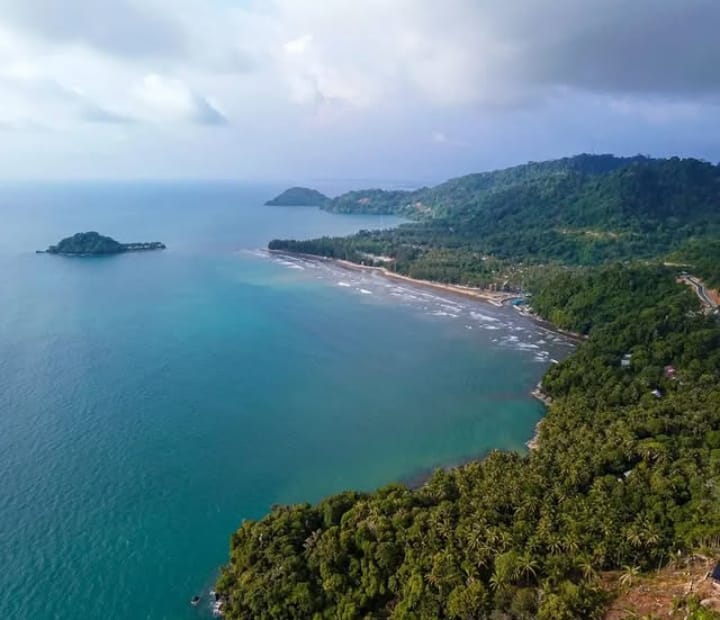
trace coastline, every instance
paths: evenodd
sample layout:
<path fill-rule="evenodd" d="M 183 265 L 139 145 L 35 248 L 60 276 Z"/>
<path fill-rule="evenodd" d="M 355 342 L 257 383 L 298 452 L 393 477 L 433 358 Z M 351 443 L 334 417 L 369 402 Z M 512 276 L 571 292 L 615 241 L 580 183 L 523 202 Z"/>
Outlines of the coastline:
<path fill-rule="evenodd" d="M 545 420 L 545 415 L 536 423 L 533 436 L 525 444 L 530 451 L 536 451 L 539 447 L 540 437 L 544 420 Z M 543 403 L 546 409 L 552 404 L 552 398 L 543 391 L 542 384 L 540 381 L 531 392 L 531 396 Z"/>
<path fill-rule="evenodd" d="M 271 255 L 294 257 L 307 260 L 333 264 L 342 269 L 358 272 L 375 272 L 388 279 L 404 282 L 413 286 L 458 295 L 478 301 L 489 303 L 497 307 L 504 307 L 509 300 L 517 298 L 516 294 L 494 292 L 483 289 L 417 279 L 392 272 L 383 267 L 360 265 L 347 260 L 302 253 L 267 249 Z M 409 475 L 399 482 L 414 490 L 422 487 L 437 469 L 452 469 L 483 458 L 488 454 L 486 453 L 445 465 L 432 466 Z M 547 332 L 559 334 L 578 344 L 587 340 L 588 336 L 558 328 L 528 309 L 518 309 L 519 313 Z M 524 444 L 530 452 L 537 450 L 539 446 L 540 435 L 545 415 L 534 426 L 533 436 Z M 540 401 L 547 408 L 552 402 L 552 398 L 543 391 L 541 381 L 530 391 L 530 396 Z"/>
<path fill-rule="evenodd" d="M 270 255 L 293 257 L 316 262 L 328 263 L 350 271 L 378 273 L 385 278 L 403 282 L 421 288 L 427 288 L 437 291 L 451 293 L 478 301 L 483 301 L 497 307 L 505 307 L 509 300 L 517 299 L 520 295 L 508 293 L 500 293 L 479 288 L 417 279 L 390 271 L 383 267 L 360 265 L 347 260 L 290 251 L 265 249 Z M 516 308 L 520 315 L 524 316 L 549 333 L 561 335 L 578 344 L 588 339 L 587 335 L 558 328 L 532 311 Z"/>
<path fill-rule="evenodd" d="M 332 258 L 309 254 L 289 252 L 282 250 L 268 250 L 269 253 L 273 255 L 296 257 L 319 262 L 329 262 L 343 268 L 351 271 L 372 272 L 377 273 L 389 279 L 405 282 L 419 287 L 432 289 L 438 291 L 448 292 L 473 299 L 487 302 L 497 307 L 502 307 L 507 301 L 518 298 L 518 294 L 502 293 L 474 287 L 436 282 L 414 278 L 393 272 L 384 267 L 362 265 L 343 259 Z"/>
<path fill-rule="evenodd" d="M 502 307 L 506 301 L 519 297 L 516 294 L 500 293 L 483 289 L 459 285 L 447 284 L 414 278 L 393 272 L 383 267 L 359 265 L 343 259 L 330 259 L 343 268 L 356 271 L 376 272 L 386 278 L 404 282 L 420 287 L 440 291 L 453 293 L 466 297 L 487 302 L 498 307 Z"/>

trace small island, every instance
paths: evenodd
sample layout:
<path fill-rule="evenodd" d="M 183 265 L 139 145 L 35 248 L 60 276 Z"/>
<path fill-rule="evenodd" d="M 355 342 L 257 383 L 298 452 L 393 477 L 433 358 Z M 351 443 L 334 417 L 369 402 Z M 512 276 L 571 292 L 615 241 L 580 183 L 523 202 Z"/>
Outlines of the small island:
<path fill-rule="evenodd" d="M 97 256 L 117 254 L 128 252 L 156 250 L 166 249 L 165 244 L 157 241 L 147 242 L 121 243 L 110 237 L 101 235 L 96 231 L 77 233 L 72 236 L 63 239 L 55 245 L 51 245 L 45 250 L 38 250 L 37 253 L 44 253 L 71 256 Z"/>
<path fill-rule="evenodd" d="M 302 187 L 293 187 L 286 190 L 276 197 L 264 204 L 271 206 L 313 206 L 320 207 L 324 206 L 330 202 L 330 198 L 318 191 L 313 189 Z"/>

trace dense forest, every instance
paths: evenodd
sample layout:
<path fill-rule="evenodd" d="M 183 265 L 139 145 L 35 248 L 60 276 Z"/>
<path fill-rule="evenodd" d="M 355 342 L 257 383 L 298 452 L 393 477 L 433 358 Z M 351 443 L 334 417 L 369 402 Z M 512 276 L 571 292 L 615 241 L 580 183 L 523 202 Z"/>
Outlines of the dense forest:
<path fill-rule="evenodd" d="M 120 253 L 124 251 L 122 244 L 110 237 L 102 235 L 96 232 L 84 232 L 82 233 L 77 233 L 60 241 L 56 245 L 50 246 L 47 250 L 48 253 L 68 254 L 109 254 Z"/>
<path fill-rule="evenodd" d="M 602 618 L 607 601 L 641 573 L 650 572 L 696 550 L 720 550 L 720 322 L 702 310 L 693 290 L 675 280 L 686 263 L 710 282 L 718 282 L 720 175 L 717 167 L 694 160 L 657 160 L 583 156 L 457 179 L 435 188 L 412 193 L 358 193 L 332 200 L 337 210 L 347 210 L 364 197 L 367 210 L 409 214 L 410 204 L 418 221 L 389 231 L 365 232 L 346 238 L 273 242 L 270 247 L 382 265 L 416 277 L 482 285 L 506 280 L 527 290 L 533 310 L 559 327 L 586 334 L 587 338 L 567 360 L 548 369 L 541 387 L 551 402 L 541 427 L 537 449 L 526 455 L 498 451 L 477 462 L 438 472 L 416 490 L 395 483 L 371 493 L 342 492 L 315 505 L 276 506 L 263 520 L 245 522 L 231 538 L 230 560 L 217 582 L 230 619 L 270 618 L 563 620 Z M 689 595 L 675 601 L 689 619 L 700 620 L 720 618 Z M 608 570 L 617 576 L 609 586 Z"/>
<path fill-rule="evenodd" d="M 397 213 L 418 220 L 391 230 L 363 232 L 347 238 L 326 238 L 307 241 L 274 240 L 269 247 L 371 263 L 373 254 L 394 258 L 393 268 L 405 275 L 480 286 L 506 277 L 508 265 L 556 263 L 590 265 L 619 260 L 664 257 L 673 252 L 684 250 L 689 258 L 702 257 L 707 241 L 720 236 L 720 167 L 694 159 L 657 159 L 583 155 L 549 162 L 533 163 L 505 170 L 461 177 L 435 187 L 409 192 L 375 190 L 352 192 L 333 199 L 325 208 L 343 212 Z"/>

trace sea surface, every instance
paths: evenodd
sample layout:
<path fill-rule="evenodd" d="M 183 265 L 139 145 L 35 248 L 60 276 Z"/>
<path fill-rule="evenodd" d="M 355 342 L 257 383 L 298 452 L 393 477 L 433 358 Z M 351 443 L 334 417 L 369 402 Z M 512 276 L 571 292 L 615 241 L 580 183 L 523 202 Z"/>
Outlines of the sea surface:
<path fill-rule="evenodd" d="M 392 218 L 332 215 L 313 208 L 264 207 L 262 203 L 283 188 L 220 183 L 0 185 L 0 618 L 12 620 L 187 620 L 208 616 L 207 604 L 192 609 L 189 598 L 208 590 L 227 555 L 230 534 L 244 519 L 261 517 L 275 503 L 314 501 L 345 488 L 371 489 L 392 481 L 409 480 L 433 466 L 452 465 L 497 447 L 522 451 L 544 410 L 528 394 L 550 364 L 571 352 L 568 343 L 532 324 L 515 311 L 389 281 L 376 274 L 350 272 L 325 263 L 270 256 L 263 250 L 270 238 L 344 234 L 398 223 Z M 33 253 L 66 235 L 92 229 L 124 241 L 164 241 L 169 250 L 98 258 L 67 258 Z"/>

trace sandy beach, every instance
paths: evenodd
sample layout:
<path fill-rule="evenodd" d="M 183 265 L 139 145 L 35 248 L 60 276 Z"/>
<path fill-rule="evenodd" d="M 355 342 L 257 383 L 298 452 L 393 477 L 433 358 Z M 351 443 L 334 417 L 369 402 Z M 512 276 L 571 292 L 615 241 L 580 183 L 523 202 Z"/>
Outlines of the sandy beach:
<path fill-rule="evenodd" d="M 475 287 L 442 283 L 418 279 L 395 273 L 383 267 L 361 265 L 347 260 L 330 258 L 307 254 L 287 252 L 280 250 L 268 250 L 271 254 L 293 256 L 313 261 L 330 262 L 340 267 L 353 271 L 360 271 L 377 273 L 389 279 L 405 282 L 416 286 L 455 294 L 484 301 L 500 307 L 509 300 L 518 298 L 517 294 L 492 291 Z"/>
<path fill-rule="evenodd" d="M 445 292 L 449 292 L 468 297 L 485 301 L 499 307 L 509 300 L 517 298 L 518 294 L 503 293 L 467 286 L 441 283 L 418 279 L 395 273 L 383 267 L 367 266 L 361 265 L 348 261 L 340 259 L 334 259 L 335 263 L 347 269 L 361 271 L 376 272 L 387 278 L 405 282 L 417 286 Z"/>

